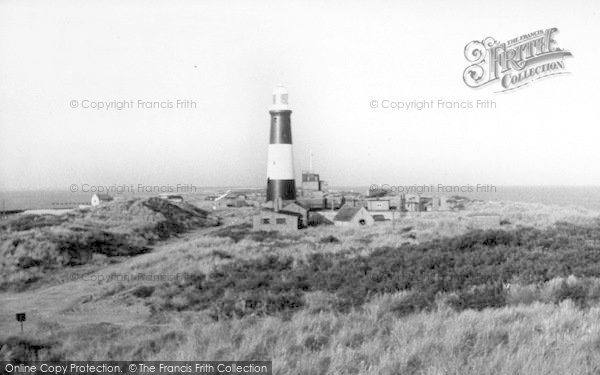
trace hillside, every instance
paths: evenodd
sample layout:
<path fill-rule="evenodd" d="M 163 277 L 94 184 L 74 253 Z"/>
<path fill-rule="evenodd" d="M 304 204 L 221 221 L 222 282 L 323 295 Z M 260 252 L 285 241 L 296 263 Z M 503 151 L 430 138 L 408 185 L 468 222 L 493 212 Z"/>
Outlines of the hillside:
<path fill-rule="evenodd" d="M 78 210 L 62 215 L 17 215 L 0 223 L 0 289 L 13 288 L 23 288 L 43 278 L 48 271 L 64 267 L 80 266 L 91 263 L 95 256 L 113 257 L 118 256 L 131 256 L 147 252 L 151 244 L 192 229 L 219 225 L 218 219 L 207 211 L 185 203 L 177 204 L 158 198 L 119 200 L 95 208 Z"/>
<path fill-rule="evenodd" d="M 274 374 L 565 374 L 591 374 L 600 371 L 600 358 L 597 354 L 600 331 L 600 224 L 597 213 L 571 209 L 561 211 L 536 205 L 485 204 L 479 201 L 467 207 L 467 211 L 499 214 L 507 224 L 492 230 L 472 230 L 451 214 L 404 218 L 393 228 L 390 222 L 369 228 L 316 227 L 300 232 L 252 232 L 247 223 L 251 210 L 224 209 L 218 216 L 237 216 L 233 224 L 187 231 L 178 238 L 153 244 L 153 251 L 126 258 L 87 273 L 88 278 L 77 278 L 49 286 L 34 286 L 23 292 L 0 293 L 0 359 L 25 360 L 37 356 L 41 359 L 234 360 L 273 359 Z M 23 311 L 29 313 L 25 335 L 19 335 L 13 313 Z M 108 276 L 147 275 L 167 278 L 104 278 L 102 282 L 88 281 Z M 86 266 L 71 266 L 73 272 Z"/>

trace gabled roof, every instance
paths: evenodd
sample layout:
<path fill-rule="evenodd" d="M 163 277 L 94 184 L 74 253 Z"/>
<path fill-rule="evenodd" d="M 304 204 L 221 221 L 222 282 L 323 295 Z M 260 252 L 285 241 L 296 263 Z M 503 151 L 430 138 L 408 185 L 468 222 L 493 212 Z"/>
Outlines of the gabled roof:
<path fill-rule="evenodd" d="M 352 220 L 357 213 L 364 207 L 360 206 L 358 207 L 342 207 L 334 217 L 334 221 L 348 221 Z"/>
<path fill-rule="evenodd" d="M 316 212 L 312 212 L 310 216 L 309 217 L 309 223 L 312 222 L 312 223 L 329 225 L 334 224 L 333 221 L 332 221 L 320 213 Z"/>
<path fill-rule="evenodd" d="M 291 206 L 292 206 L 293 209 L 295 205 L 296 206 L 304 210 L 309 210 L 304 205 L 296 201 L 293 202 L 289 203 L 284 206 L 283 209 L 286 210 L 291 210 L 287 208 Z"/>
<path fill-rule="evenodd" d="M 265 211 L 271 213 L 281 214 L 289 216 L 302 217 L 302 214 L 296 212 L 284 210 L 281 210 L 277 211 L 277 212 L 270 208 L 264 208 L 260 211 Z"/>
<path fill-rule="evenodd" d="M 283 210 L 287 210 L 285 208 L 290 206 L 291 205 L 295 205 L 305 210 L 308 210 L 308 208 L 304 205 L 297 201 L 286 201 L 288 202 L 284 204 L 282 208 Z M 274 203 L 273 201 L 268 201 L 262 205 L 263 208 L 272 209 L 273 209 Z"/>
<path fill-rule="evenodd" d="M 99 200 L 104 201 L 112 201 L 113 199 L 113 197 L 108 194 L 104 194 L 100 193 L 99 194 L 95 194 L 98 198 Z"/>
<path fill-rule="evenodd" d="M 161 198 L 166 199 L 182 199 L 183 201 L 183 196 L 179 195 L 171 194 L 164 194 L 166 195 L 161 195 Z"/>

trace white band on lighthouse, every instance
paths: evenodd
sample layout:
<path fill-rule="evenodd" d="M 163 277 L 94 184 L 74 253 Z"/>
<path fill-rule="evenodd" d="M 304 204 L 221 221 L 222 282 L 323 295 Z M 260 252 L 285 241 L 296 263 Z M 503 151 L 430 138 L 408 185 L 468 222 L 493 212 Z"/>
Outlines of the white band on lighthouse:
<path fill-rule="evenodd" d="M 294 180 L 293 163 L 293 152 L 291 144 L 270 144 L 268 147 L 268 160 L 267 177 L 272 180 Z"/>

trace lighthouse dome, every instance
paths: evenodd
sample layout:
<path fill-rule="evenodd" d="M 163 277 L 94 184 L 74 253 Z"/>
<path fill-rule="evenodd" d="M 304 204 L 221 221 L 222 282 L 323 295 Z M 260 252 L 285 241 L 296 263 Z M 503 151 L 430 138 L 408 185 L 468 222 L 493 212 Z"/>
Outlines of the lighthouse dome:
<path fill-rule="evenodd" d="M 288 101 L 288 89 L 282 86 L 278 86 L 273 89 L 272 102 L 272 109 L 276 110 L 285 109 L 290 109 Z"/>

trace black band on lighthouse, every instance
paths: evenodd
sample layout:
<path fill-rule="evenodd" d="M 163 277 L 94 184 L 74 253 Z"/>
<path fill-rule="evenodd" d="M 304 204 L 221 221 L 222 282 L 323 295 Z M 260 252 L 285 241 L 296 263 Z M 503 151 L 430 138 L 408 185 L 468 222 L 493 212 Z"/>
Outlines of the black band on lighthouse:
<path fill-rule="evenodd" d="M 273 201 L 277 198 L 281 198 L 283 201 L 296 199 L 296 193 L 295 180 L 275 180 L 267 179 L 267 201 Z"/>

